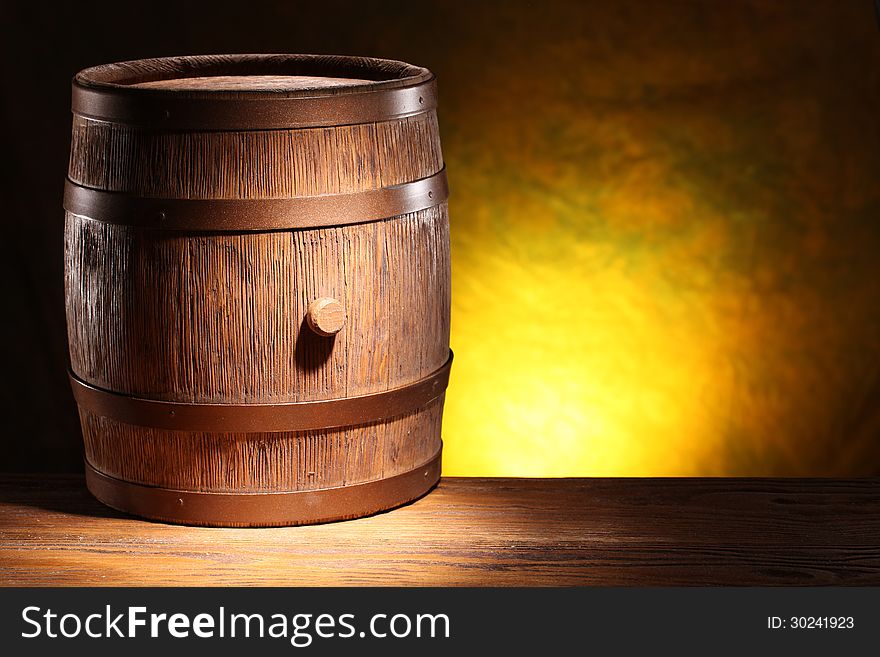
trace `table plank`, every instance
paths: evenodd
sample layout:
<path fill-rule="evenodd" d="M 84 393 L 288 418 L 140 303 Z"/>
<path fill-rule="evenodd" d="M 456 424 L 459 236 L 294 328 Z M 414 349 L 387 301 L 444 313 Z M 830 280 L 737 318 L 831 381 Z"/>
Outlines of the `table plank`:
<path fill-rule="evenodd" d="M 467 585 L 472 586 L 649 585 L 880 585 L 880 479 L 501 479 L 447 478 L 428 496 L 401 509 L 358 520 L 307 527 L 268 529 L 219 529 L 180 527 L 136 519 L 103 507 L 86 492 L 82 477 L 50 475 L 0 475 L 0 583 L 7 585 L 210 585 Z"/>

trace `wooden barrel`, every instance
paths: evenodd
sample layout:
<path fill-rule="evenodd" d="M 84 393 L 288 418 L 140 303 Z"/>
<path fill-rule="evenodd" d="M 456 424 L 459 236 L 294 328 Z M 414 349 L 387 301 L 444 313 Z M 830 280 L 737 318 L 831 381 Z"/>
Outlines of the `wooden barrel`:
<path fill-rule="evenodd" d="M 425 494 L 439 480 L 442 410 L 451 359 L 449 347 L 450 277 L 446 179 L 438 134 L 435 81 L 429 70 L 394 61 L 351 57 L 287 55 L 233 55 L 142 60 L 89 68 L 74 77 L 72 146 L 65 195 L 65 286 L 72 383 L 83 430 L 88 488 L 99 500 L 116 509 L 170 522 L 223 526 L 293 525 L 357 517 L 402 504 Z"/>

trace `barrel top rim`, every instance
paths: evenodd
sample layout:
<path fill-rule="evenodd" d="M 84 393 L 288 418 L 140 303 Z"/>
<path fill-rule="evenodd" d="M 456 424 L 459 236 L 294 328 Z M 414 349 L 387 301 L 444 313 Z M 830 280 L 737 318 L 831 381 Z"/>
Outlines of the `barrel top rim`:
<path fill-rule="evenodd" d="M 156 58 L 124 61 L 87 68 L 78 72 L 73 79 L 73 86 L 103 92 L 180 98 L 249 99 L 272 98 L 309 98 L 366 93 L 417 86 L 431 82 L 435 78 L 429 69 L 395 60 L 344 55 L 278 54 L 223 54 Z M 268 89 L 264 86 L 231 89 L 227 87 L 211 88 L 195 87 L 137 86 L 146 83 L 189 78 L 215 77 L 282 76 L 325 77 L 352 80 L 352 84 Z"/>

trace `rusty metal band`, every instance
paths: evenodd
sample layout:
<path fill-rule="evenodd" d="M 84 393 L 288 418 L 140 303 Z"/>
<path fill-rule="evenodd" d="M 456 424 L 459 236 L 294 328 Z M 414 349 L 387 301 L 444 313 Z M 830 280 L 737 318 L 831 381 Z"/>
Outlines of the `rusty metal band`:
<path fill-rule="evenodd" d="M 356 92 L 270 98 L 264 97 L 186 97 L 179 93 L 133 87 L 89 87 L 74 81 L 72 88 L 72 112 L 91 119 L 170 131 L 190 130 L 223 131 L 324 127 L 359 124 L 394 120 L 436 109 L 437 103 L 436 81 L 433 77 L 413 86 L 382 89 L 372 89 Z"/>
<path fill-rule="evenodd" d="M 381 220 L 423 210 L 444 203 L 449 196 L 445 167 L 434 175 L 414 181 L 378 189 L 349 193 L 279 199 L 179 199 L 143 197 L 117 192 L 110 192 L 81 186 L 69 180 L 65 182 L 64 208 L 69 212 L 102 222 L 151 229 L 185 231 L 229 232 L 283 230 L 347 225 Z"/>
<path fill-rule="evenodd" d="M 402 415 L 419 409 L 442 395 L 448 384 L 452 355 L 450 350 L 450 356 L 443 366 L 428 376 L 414 383 L 398 388 L 366 395 L 316 401 L 286 402 L 267 404 L 196 404 L 141 398 L 109 391 L 90 385 L 70 372 L 69 377 L 75 399 L 80 407 L 94 414 L 132 425 L 179 431 L 230 432 L 282 432 L 341 427 L 366 424 Z"/>
<path fill-rule="evenodd" d="M 384 479 L 347 486 L 305 491 L 261 493 L 219 493 L 184 491 L 148 486 L 117 479 L 101 472 L 86 461 L 86 481 L 88 489 L 99 501 L 117 510 L 165 522 L 213 526 L 279 526 L 317 523 L 365 516 L 405 504 L 423 495 L 436 485 L 440 477 L 442 448 L 427 462 L 409 471 Z"/>

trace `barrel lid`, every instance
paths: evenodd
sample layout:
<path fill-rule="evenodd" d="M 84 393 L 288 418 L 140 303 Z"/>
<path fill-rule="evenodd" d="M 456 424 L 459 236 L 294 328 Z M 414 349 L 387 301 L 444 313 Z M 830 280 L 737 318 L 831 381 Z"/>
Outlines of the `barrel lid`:
<path fill-rule="evenodd" d="M 173 57 L 139 60 L 103 65 L 80 71 L 73 80 L 72 112 L 86 118 L 167 130 L 233 130 L 278 129 L 356 124 L 396 119 L 436 109 L 436 86 L 433 75 L 428 69 L 393 60 L 348 56 L 326 55 L 251 54 Z"/>

